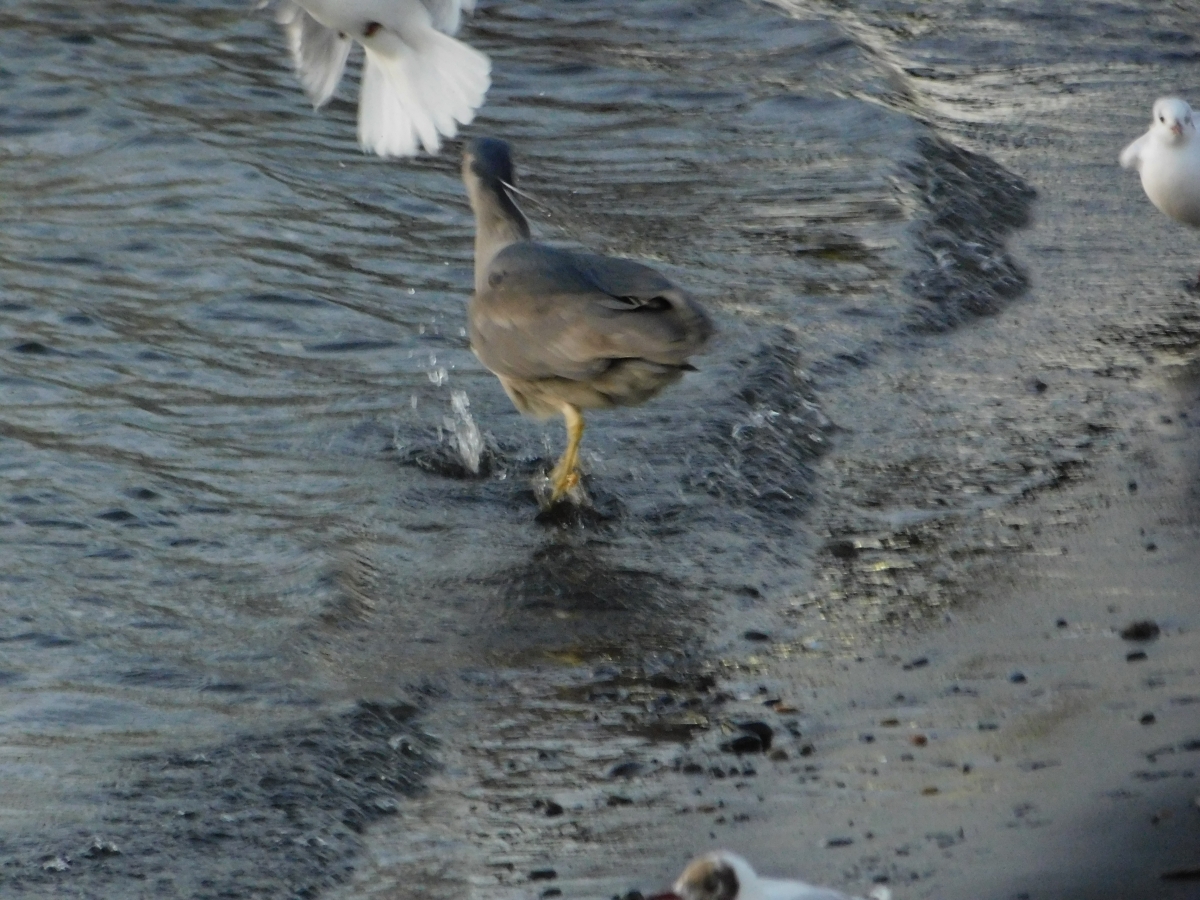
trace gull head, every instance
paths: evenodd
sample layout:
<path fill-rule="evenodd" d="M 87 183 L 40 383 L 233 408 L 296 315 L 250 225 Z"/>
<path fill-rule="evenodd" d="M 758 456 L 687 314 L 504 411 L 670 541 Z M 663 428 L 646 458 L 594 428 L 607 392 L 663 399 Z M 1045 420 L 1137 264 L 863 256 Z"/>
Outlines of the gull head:
<path fill-rule="evenodd" d="M 1151 130 L 1161 139 L 1171 144 L 1180 144 L 1194 136 L 1196 131 L 1192 110 L 1187 102 L 1179 98 L 1161 98 L 1154 103 Z"/>
<path fill-rule="evenodd" d="M 751 885 L 758 879 L 753 870 L 745 860 L 735 854 L 724 851 L 717 851 L 698 857 L 687 866 L 674 885 L 674 893 L 683 900 L 737 900 L 744 886 Z"/>

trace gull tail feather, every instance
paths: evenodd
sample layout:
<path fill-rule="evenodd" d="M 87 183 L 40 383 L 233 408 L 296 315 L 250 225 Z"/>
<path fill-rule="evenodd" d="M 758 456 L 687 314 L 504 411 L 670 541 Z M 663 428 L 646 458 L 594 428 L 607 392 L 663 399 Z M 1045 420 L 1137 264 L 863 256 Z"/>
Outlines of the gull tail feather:
<path fill-rule="evenodd" d="M 432 29 L 423 29 L 408 42 L 393 33 L 381 33 L 365 44 L 366 53 L 359 113 L 359 139 L 363 148 L 383 156 L 415 155 L 418 143 L 430 154 L 438 151 L 442 137 L 454 137 L 458 124 L 470 123 L 490 86 L 490 62 L 486 56 L 463 43 Z"/>

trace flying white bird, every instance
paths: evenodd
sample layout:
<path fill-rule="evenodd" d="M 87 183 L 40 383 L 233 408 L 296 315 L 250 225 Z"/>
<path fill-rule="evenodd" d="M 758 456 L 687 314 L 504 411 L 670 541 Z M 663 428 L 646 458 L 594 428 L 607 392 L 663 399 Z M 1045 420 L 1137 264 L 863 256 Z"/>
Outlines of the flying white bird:
<path fill-rule="evenodd" d="M 490 62 L 486 56 L 452 37 L 459 27 L 462 11 L 473 12 L 475 0 L 279 0 L 275 19 L 284 27 L 296 72 L 316 109 L 328 102 L 341 78 L 353 43 L 362 44 L 365 54 L 359 98 L 358 139 L 363 149 L 384 156 L 414 156 L 419 145 L 431 154 L 439 149 L 442 137 L 454 137 L 459 124 L 470 123 L 490 87 Z"/>
<path fill-rule="evenodd" d="M 1120 164 L 1125 168 L 1136 169 L 1139 173 L 1144 191 L 1154 205 L 1172 219 L 1193 226 L 1200 226 L 1200 147 L 1192 110 L 1188 103 L 1178 98 L 1161 98 L 1153 105 L 1153 119 L 1150 129 L 1120 152 Z"/>
<path fill-rule="evenodd" d="M 675 883 L 672 893 L 659 895 L 651 900 L 775 900 L 858 900 L 834 889 L 815 886 L 796 880 L 777 879 L 758 876 L 742 857 L 727 851 L 715 851 L 698 857 L 690 862 Z M 879 885 L 868 894 L 869 900 L 891 900 L 891 891 Z"/>

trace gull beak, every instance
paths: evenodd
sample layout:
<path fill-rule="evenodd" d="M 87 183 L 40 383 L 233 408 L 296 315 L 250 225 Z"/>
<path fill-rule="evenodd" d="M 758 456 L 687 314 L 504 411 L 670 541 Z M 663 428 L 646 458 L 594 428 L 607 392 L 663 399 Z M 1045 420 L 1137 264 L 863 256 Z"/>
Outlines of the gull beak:
<path fill-rule="evenodd" d="M 1183 131 L 1183 127 L 1182 123 L 1177 122 L 1170 126 L 1170 131 L 1176 135 L 1182 136 Z"/>

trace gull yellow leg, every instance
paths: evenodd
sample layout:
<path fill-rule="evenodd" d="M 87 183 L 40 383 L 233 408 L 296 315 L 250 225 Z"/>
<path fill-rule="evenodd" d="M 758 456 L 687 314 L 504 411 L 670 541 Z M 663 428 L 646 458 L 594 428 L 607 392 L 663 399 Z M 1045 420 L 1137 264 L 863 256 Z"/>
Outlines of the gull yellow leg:
<path fill-rule="evenodd" d="M 556 502 L 580 482 L 577 466 L 579 448 L 584 430 L 584 420 L 580 409 L 570 404 L 563 404 L 561 409 L 565 422 L 567 434 L 567 446 L 562 456 L 549 475 L 552 485 L 551 503 Z"/>

